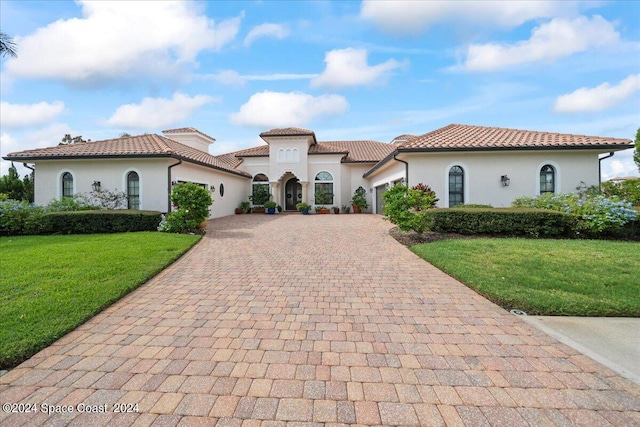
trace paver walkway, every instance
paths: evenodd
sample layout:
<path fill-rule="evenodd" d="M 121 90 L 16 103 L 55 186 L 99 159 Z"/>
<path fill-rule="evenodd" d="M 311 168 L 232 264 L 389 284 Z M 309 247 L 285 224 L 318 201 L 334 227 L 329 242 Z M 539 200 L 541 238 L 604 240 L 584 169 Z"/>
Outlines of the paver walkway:
<path fill-rule="evenodd" d="M 390 225 L 374 215 L 277 216 L 249 215 L 211 220 L 207 236 L 188 255 L 136 291 L 0 379 L 0 401 L 60 409 L 71 404 L 71 413 L 48 415 L 44 413 L 0 414 L 0 425 L 26 425 L 207 425 L 264 426 L 329 424 L 457 426 L 640 426 L 640 388 L 567 346 L 534 329 L 415 256 L 386 234 Z M 138 413 L 113 414 L 114 403 L 138 404 Z M 106 414 L 80 413 L 81 408 L 100 410 L 106 404 Z"/>

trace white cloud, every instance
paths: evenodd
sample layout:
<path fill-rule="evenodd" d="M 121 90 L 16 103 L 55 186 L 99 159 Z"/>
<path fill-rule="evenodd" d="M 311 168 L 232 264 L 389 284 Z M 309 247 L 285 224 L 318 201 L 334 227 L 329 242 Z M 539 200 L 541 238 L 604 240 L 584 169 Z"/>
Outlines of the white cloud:
<path fill-rule="evenodd" d="M 288 93 L 265 91 L 251 96 L 247 103 L 241 106 L 240 111 L 231 115 L 229 120 L 237 125 L 266 128 L 298 126 L 303 126 L 316 118 L 334 116 L 345 113 L 348 109 L 348 102 L 344 97 L 337 95 L 324 95 L 316 97 L 300 92 L 292 92 Z"/>
<path fill-rule="evenodd" d="M 396 0 L 392 1 L 364 0 L 361 7 L 360 17 L 373 23 L 385 32 L 398 35 L 406 35 L 417 34 L 425 30 L 430 26 L 440 22 L 451 22 L 455 24 L 511 28 L 533 19 L 554 17 L 561 13 L 569 13 L 576 10 L 577 2 L 563 1 L 419 1 L 412 0 L 408 1 Z"/>
<path fill-rule="evenodd" d="M 311 87 L 325 87 L 334 88 L 359 85 L 366 85 L 386 80 L 389 72 L 404 65 L 393 59 L 380 64 L 369 66 L 367 63 L 367 51 L 363 49 L 357 49 L 349 48 L 335 50 L 326 53 L 325 57 L 326 69 L 321 75 L 311 81 Z"/>
<path fill-rule="evenodd" d="M 640 91 L 640 74 L 635 74 L 627 77 L 616 85 L 612 85 L 607 82 L 603 83 L 596 87 L 591 88 L 583 87 L 569 94 L 558 96 L 555 102 L 554 111 L 567 113 L 586 112 L 595 112 L 604 110 L 614 106 L 633 96 L 636 92 Z"/>
<path fill-rule="evenodd" d="M 615 156 L 602 161 L 602 179 L 606 180 L 617 177 L 636 176 L 640 176 L 640 173 L 637 166 L 633 160 L 634 149 L 620 151 L 615 153 Z"/>
<path fill-rule="evenodd" d="M 581 16 L 572 20 L 557 18 L 534 29 L 530 39 L 513 44 L 472 44 L 467 49 L 464 69 L 471 71 L 492 71 L 520 64 L 542 61 L 550 62 L 575 53 L 581 52 L 593 47 L 616 44 L 619 40 L 619 34 L 614 28 L 612 24 L 600 16 L 595 16 L 591 19 Z"/>
<path fill-rule="evenodd" d="M 25 37 L 16 38 L 19 48 L 19 57 L 6 60 L 6 69 L 11 75 L 27 78 L 52 78 L 75 82 L 92 82 L 117 78 L 137 73 L 147 76 L 171 74 L 177 66 L 195 62 L 197 54 L 204 49 L 219 50 L 236 37 L 243 15 L 216 24 L 205 16 L 198 13 L 196 4 L 187 2 L 151 1 L 80 1 L 83 17 L 59 20 L 39 29 L 34 33 Z"/>
<path fill-rule="evenodd" d="M 196 95 L 193 98 L 178 92 L 174 94 L 172 99 L 160 98 L 144 98 L 140 104 L 128 104 L 120 106 L 107 121 L 107 124 L 125 128 L 158 128 L 173 125 L 181 122 L 191 114 L 196 109 L 206 104 L 218 101 L 217 99 L 206 95 Z"/>
<path fill-rule="evenodd" d="M 52 121 L 60 114 L 64 111 L 65 107 L 64 103 L 60 101 L 55 101 L 52 103 L 42 102 L 34 104 L 12 104 L 4 101 L 0 103 L 0 126 L 4 129 L 17 129 L 32 126 L 36 126 L 48 123 Z"/>
<path fill-rule="evenodd" d="M 282 39 L 288 36 L 289 32 L 287 28 L 279 24 L 270 23 L 266 23 L 257 26 L 252 29 L 244 39 L 244 45 L 247 47 L 251 45 L 256 39 L 267 37 L 273 37 L 278 39 Z"/>
<path fill-rule="evenodd" d="M 216 74 L 199 75 L 198 78 L 213 80 L 225 85 L 242 85 L 249 81 L 277 81 L 300 80 L 311 79 L 319 76 L 316 74 L 307 74 L 285 73 L 280 73 L 260 75 L 241 75 L 234 70 L 223 70 Z"/>

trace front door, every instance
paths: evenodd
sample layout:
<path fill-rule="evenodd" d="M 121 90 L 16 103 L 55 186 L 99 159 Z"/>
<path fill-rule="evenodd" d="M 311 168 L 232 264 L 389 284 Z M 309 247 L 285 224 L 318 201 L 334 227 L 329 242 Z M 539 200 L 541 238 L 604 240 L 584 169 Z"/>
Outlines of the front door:
<path fill-rule="evenodd" d="M 296 210 L 296 205 L 302 201 L 302 187 L 297 178 L 291 178 L 286 182 L 285 187 L 285 210 Z"/>

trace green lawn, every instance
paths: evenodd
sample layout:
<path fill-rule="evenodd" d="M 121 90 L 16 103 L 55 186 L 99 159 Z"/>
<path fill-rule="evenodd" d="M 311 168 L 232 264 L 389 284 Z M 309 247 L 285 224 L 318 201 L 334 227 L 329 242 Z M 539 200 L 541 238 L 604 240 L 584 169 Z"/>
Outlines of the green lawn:
<path fill-rule="evenodd" d="M 154 232 L 138 232 L 119 234 L 2 237 L 0 244 L 0 369 L 14 366 L 53 342 L 149 279 L 175 260 L 198 241 L 200 236 L 171 234 Z"/>
<path fill-rule="evenodd" d="M 517 308 L 530 314 L 549 315 L 640 317 L 640 242 L 581 240 L 560 240 L 510 239 L 492 238 L 488 239 L 463 239 L 445 240 L 413 246 L 412 251 L 489 299 L 507 309 Z"/>

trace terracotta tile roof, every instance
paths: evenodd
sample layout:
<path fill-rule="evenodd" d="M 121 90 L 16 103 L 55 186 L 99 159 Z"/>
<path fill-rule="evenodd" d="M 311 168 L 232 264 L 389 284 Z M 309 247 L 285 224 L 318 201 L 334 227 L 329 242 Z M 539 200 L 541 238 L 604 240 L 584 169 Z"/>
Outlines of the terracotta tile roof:
<path fill-rule="evenodd" d="M 403 145 L 417 137 L 416 135 L 408 134 L 401 134 L 403 135 L 396 136 L 391 142 L 391 144 L 396 144 L 396 146 L 401 145 Z"/>
<path fill-rule="evenodd" d="M 416 151 L 448 151 L 521 150 L 576 149 L 618 150 L 632 147 L 632 141 L 627 139 L 555 133 L 491 127 L 451 124 L 442 128 L 415 137 L 399 145 L 389 144 L 395 148 L 362 176 L 366 178 L 390 160 L 397 153 Z"/>
<path fill-rule="evenodd" d="M 310 146 L 308 150 L 308 154 L 341 154 L 345 155 L 344 162 L 377 162 L 383 158 L 395 148 L 393 145 L 374 141 L 364 140 L 362 141 L 322 141 Z M 218 158 L 225 157 L 226 163 L 231 161 L 226 156 L 233 156 L 238 158 L 245 157 L 262 157 L 269 156 L 269 145 L 262 145 L 255 147 L 238 151 L 220 156 Z"/>
<path fill-rule="evenodd" d="M 327 147 L 325 148 L 334 152 L 343 153 L 347 154 L 343 162 L 378 162 L 390 153 L 396 148 L 394 145 L 370 140 L 356 140 L 354 141 L 324 141 L 318 142 L 318 146 Z M 311 154 L 313 146 L 308 150 Z"/>
<path fill-rule="evenodd" d="M 631 140 L 614 138 L 533 131 L 491 127 L 453 124 L 416 137 L 405 143 L 399 150 L 445 149 L 529 149 L 560 148 L 565 147 L 569 148 L 576 147 L 587 148 L 591 147 L 600 148 L 607 146 L 618 148 L 631 144 Z"/>
<path fill-rule="evenodd" d="M 127 157 L 171 157 L 198 164 L 243 176 L 250 176 L 245 173 L 237 170 L 208 153 L 196 149 L 156 134 L 147 134 L 135 136 L 65 145 L 21 151 L 7 154 L 4 158 L 8 160 L 25 161 L 31 160 L 54 159 L 92 158 Z"/>
<path fill-rule="evenodd" d="M 289 127 L 287 128 L 277 128 L 266 131 L 261 133 L 260 136 L 278 136 L 299 135 L 313 135 L 315 139 L 315 134 L 313 131 L 306 129 L 294 127 Z"/>
<path fill-rule="evenodd" d="M 213 141 L 217 141 L 212 137 L 202 132 L 195 128 L 191 127 L 182 127 L 184 128 L 180 128 L 165 130 L 162 131 L 163 134 L 174 134 L 195 133 L 200 134 L 200 135 L 205 137 Z"/>

